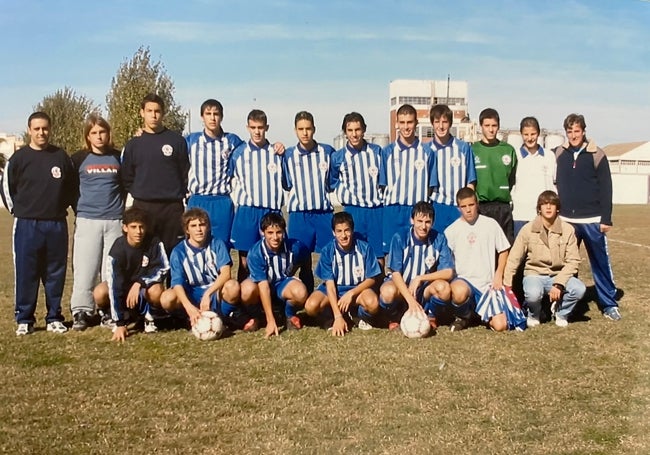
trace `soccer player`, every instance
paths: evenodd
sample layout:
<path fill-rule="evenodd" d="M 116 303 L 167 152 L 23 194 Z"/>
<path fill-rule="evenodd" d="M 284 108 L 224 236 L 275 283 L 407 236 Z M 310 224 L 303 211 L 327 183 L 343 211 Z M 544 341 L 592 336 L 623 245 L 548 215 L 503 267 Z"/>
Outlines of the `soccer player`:
<path fill-rule="evenodd" d="M 186 233 L 186 239 L 177 245 L 173 250 L 170 258 L 171 272 L 171 288 L 163 292 L 161 299 L 161 306 L 170 313 L 182 307 L 186 313 L 192 326 L 199 320 L 202 311 L 212 310 L 219 313 L 221 299 L 230 304 L 236 304 L 239 299 L 239 283 L 231 278 L 231 268 L 232 262 L 227 247 L 223 241 L 217 238 L 211 237 L 210 222 L 207 212 L 199 208 L 190 208 L 182 215 L 182 224 Z"/>
<path fill-rule="evenodd" d="M 142 100 L 140 113 L 144 124 L 142 134 L 129 140 L 124 148 L 122 160 L 122 179 L 125 190 L 131 194 L 134 199 L 133 206 L 141 208 L 149 213 L 152 224 L 152 233 L 162 240 L 168 255 L 180 239 L 184 238 L 184 234 L 178 221 L 184 210 L 183 203 L 187 190 L 187 184 L 189 161 L 185 139 L 179 134 L 164 127 L 163 120 L 165 107 L 162 98 L 154 94 L 149 94 Z"/>
<path fill-rule="evenodd" d="M 438 186 L 434 188 L 431 198 L 435 214 L 434 229 L 441 233 L 453 222 L 461 216 L 455 201 L 455 196 L 459 189 L 467 186 L 474 189 L 477 180 L 473 152 L 469 144 L 451 135 L 450 129 L 453 122 L 453 113 L 447 105 L 440 104 L 432 106 L 430 113 L 430 118 L 434 133 L 433 141 L 429 144 L 436 157 Z"/>
<path fill-rule="evenodd" d="M 297 278 L 293 276 L 300 264 L 304 264 L 310 253 L 301 242 L 295 239 L 285 238 L 286 230 L 286 222 L 280 214 L 271 211 L 261 219 L 259 227 L 264 237 L 248 251 L 248 263 L 251 276 L 241 283 L 241 303 L 252 310 L 255 305 L 261 304 L 266 320 L 266 327 L 265 334 L 266 338 L 280 333 L 274 312 L 284 313 L 286 320 L 285 328 L 289 330 L 294 330 L 302 328 L 302 323 L 296 312 L 304 306 L 308 293 L 305 285 Z M 224 308 L 223 314 L 229 314 L 228 308 Z M 251 325 L 256 326 L 258 322 L 254 321 Z"/>
<path fill-rule="evenodd" d="M 397 112 L 397 124 L 399 132 L 397 140 L 393 143 L 382 149 L 382 165 L 380 169 L 379 185 L 383 187 L 384 195 L 383 226 L 383 253 L 388 253 L 393 234 L 409 226 L 412 208 L 418 201 L 426 200 L 430 197 L 433 187 L 438 187 L 435 156 L 430 147 L 426 146 L 420 142 L 416 134 L 417 120 L 417 112 L 413 106 L 406 104 L 400 107 Z"/>
<path fill-rule="evenodd" d="M 283 183 L 285 190 L 289 191 L 287 206 L 289 214 L 289 237 L 299 240 L 311 252 L 320 253 L 321 249 L 331 240 L 331 233 L 330 222 L 333 209 L 328 194 L 331 190 L 329 184 L 329 174 L 331 154 L 335 151 L 331 146 L 319 143 L 314 140 L 315 127 L 313 115 L 308 112 L 302 111 L 296 114 L 294 121 L 295 131 L 299 141 L 296 146 L 288 148 L 283 158 L 284 171 L 283 176 Z M 310 257 L 306 263 L 300 266 L 300 278 L 310 293 L 314 290 L 314 281 Z"/>
<path fill-rule="evenodd" d="M 2 177 L 2 196 L 4 205 L 15 217 L 13 235 L 13 252 L 15 272 L 15 319 L 17 323 L 16 336 L 33 334 L 35 319 L 34 315 L 38 299 L 39 281 L 43 283 L 47 306 L 46 327 L 48 332 L 63 333 L 67 331 L 61 311 L 61 301 L 65 280 L 68 248 L 67 207 L 73 204 L 76 197 L 76 178 L 72 163 L 65 151 L 49 143 L 51 123 L 50 117 L 45 112 L 35 112 L 28 117 L 29 144 L 16 151 L 7 162 Z"/>
<path fill-rule="evenodd" d="M 569 114 L 563 122 L 568 142 L 556 148 L 557 172 L 556 182 L 561 203 L 560 215 L 564 221 L 571 223 L 575 229 L 578 245 L 584 241 L 594 280 L 600 308 L 606 318 L 617 322 L 621 317 L 616 300 L 616 289 L 607 246 L 607 234 L 612 229 L 612 181 L 608 161 L 602 150 L 586 137 L 586 125 L 584 117 L 578 114 Z"/>
<path fill-rule="evenodd" d="M 497 135 L 500 125 L 499 113 L 494 109 L 488 108 L 480 112 L 479 119 L 482 132 L 482 139 L 472 145 L 475 161 L 475 165 L 477 177 L 476 192 L 480 206 L 480 213 L 496 220 L 498 224 L 502 227 L 509 242 L 512 243 L 514 239 L 514 227 L 511 206 L 511 189 L 515 182 L 517 158 L 514 148 L 509 144 L 498 139 Z"/>
<path fill-rule="evenodd" d="M 535 117 L 524 117 L 520 123 L 520 130 L 523 140 L 523 144 L 517 152 L 517 163 L 515 183 L 511 192 L 513 207 L 514 233 L 515 237 L 526 223 L 536 218 L 540 210 L 535 210 L 537 199 L 540 193 L 547 190 L 555 191 L 555 184 L 554 184 L 556 169 L 555 157 L 551 152 L 547 152 L 537 143 L 540 132 L 539 123 Z"/>
<path fill-rule="evenodd" d="M 152 333 L 158 331 L 150 312 L 151 307 L 160 307 L 160 298 L 164 289 L 163 285 L 170 268 L 168 259 L 162 242 L 149 233 L 148 212 L 134 206 L 125 211 L 122 218 L 123 235 L 114 242 L 109 253 L 108 280 L 97 285 L 94 291 L 94 297 L 97 307 L 104 310 L 110 308 L 112 318 L 115 322 L 112 340 L 122 342 L 128 335 L 127 324 L 135 319 L 135 313 L 144 316 L 144 333 Z"/>
<path fill-rule="evenodd" d="M 329 181 L 329 185 L 335 192 L 345 211 L 351 214 L 355 222 L 355 236 L 367 241 L 377 255 L 382 269 L 384 262 L 382 240 L 382 196 L 379 186 L 379 174 L 381 166 L 381 148 L 377 145 L 366 142 L 364 136 L 366 125 L 363 115 L 353 112 L 345 115 L 343 120 L 342 129 L 347 139 L 346 146 L 332 154 Z"/>
<path fill-rule="evenodd" d="M 266 138 L 266 134 L 269 128 L 266 115 L 263 111 L 255 109 L 248 114 L 247 121 L 247 126 L 250 136 L 248 143 L 241 144 L 233 153 L 228 174 L 233 178 L 233 187 L 232 197 L 238 207 L 234 217 L 231 235 L 231 241 L 239 256 L 238 281 L 242 282 L 248 275 L 247 252 L 260 238 L 259 228 L 262 217 L 270 211 L 280 213 L 284 200 L 284 193 L 282 187 L 282 158 L 276 154 Z"/>
<path fill-rule="evenodd" d="M 73 330 L 82 331 L 88 327 L 95 310 L 93 290 L 97 283 L 97 275 L 101 275 L 101 281 L 107 281 L 106 271 L 109 251 L 115 240 L 121 236 L 122 230 L 121 218 L 124 207 L 124 192 L 121 184 L 120 171 L 120 152 L 112 147 L 111 128 L 107 121 L 98 115 L 90 114 L 84 125 L 84 135 L 87 148 L 74 154 L 72 160 L 79 179 L 79 198 L 76 204 L 76 216 L 73 247 L 73 287 L 70 307 L 73 318 Z M 101 318 L 106 320 L 109 316 L 102 313 Z"/>
<path fill-rule="evenodd" d="M 556 303 L 555 321 L 557 326 L 564 327 L 568 326 L 568 318 L 576 304 L 583 296 L 586 289 L 584 284 L 576 277 L 581 259 L 573 226 L 559 218 L 560 200 L 554 191 L 544 191 L 538 196 L 537 203 L 538 216 L 522 228 L 509 254 L 504 275 L 504 285 L 511 286 L 516 272 L 521 262 L 525 261 L 523 283 L 525 301 L 528 307 L 527 327 L 534 327 L 540 324 L 543 296 L 548 295 L 549 301 Z"/>
<path fill-rule="evenodd" d="M 433 329 L 437 328 L 436 314 L 438 307 L 447 305 L 450 301 L 450 282 L 454 276 L 454 266 L 451 253 L 444 235 L 432 229 L 434 221 L 434 212 L 431 204 L 425 201 L 420 201 L 413 206 L 411 213 L 411 226 L 394 234 L 391 241 L 387 265 L 389 272 L 387 280 L 380 287 L 380 305 L 388 315 L 390 331 L 398 328 L 401 317 L 406 311 L 425 312 Z"/>
<path fill-rule="evenodd" d="M 473 189 L 466 187 L 458 191 L 457 203 L 461 211 L 461 217 L 449 226 L 444 232 L 453 255 L 457 277 L 451 283 L 451 295 L 452 303 L 456 308 L 457 317 L 451 327 L 452 331 L 466 329 L 472 324 L 476 307 L 482 296 L 491 289 L 503 290 L 503 275 L 510 245 L 502 229 L 494 219 L 479 214 L 479 202 Z M 508 307 L 498 308 L 496 313 L 489 318 L 489 325 L 496 331 L 508 330 Z M 495 256 L 497 265 L 495 271 Z"/>
<path fill-rule="evenodd" d="M 331 222 L 334 239 L 322 249 L 316 269 L 316 274 L 323 282 L 309 297 L 305 305 L 305 312 L 313 318 L 321 313 L 329 315 L 324 319 L 327 326 L 332 328 L 332 336 L 343 336 L 349 328 L 343 314 L 349 313 L 359 317 L 359 329 L 368 330 L 378 323 L 375 320 L 379 310 L 377 295 L 374 291 L 382 274 L 376 255 L 368 242 L 354 238 L 355 225 L 352 215 L 346 211 L 333 214 Z"/>

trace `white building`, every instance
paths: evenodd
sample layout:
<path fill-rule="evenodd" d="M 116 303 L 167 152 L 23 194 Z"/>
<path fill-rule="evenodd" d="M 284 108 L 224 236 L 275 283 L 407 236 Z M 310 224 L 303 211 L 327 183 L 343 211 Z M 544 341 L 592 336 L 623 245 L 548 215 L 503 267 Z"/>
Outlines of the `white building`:
<path fill-rule="evenodd" d="M 650 141 L 646 142 L 641 142 L 614 144 L 604 147 L 604 151 L 608 159 L 612 175 L 613 193 L 613 203 L 618 204 L 645 204 L 650 203 Z"/>

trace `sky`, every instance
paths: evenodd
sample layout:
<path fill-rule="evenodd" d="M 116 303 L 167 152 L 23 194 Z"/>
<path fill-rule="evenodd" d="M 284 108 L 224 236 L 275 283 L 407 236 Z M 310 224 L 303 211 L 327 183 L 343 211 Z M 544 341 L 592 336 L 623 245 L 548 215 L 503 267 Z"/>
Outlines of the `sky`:
<path fill-rule="evenodd" d="M 339 134 L 343 115 L 354 110 L 364 114 L 369 133 L 389 133 L 389 81 L 399 79 L 450 79 L 468 81 L 470 116 L 475 119 L 485 106 L 499 110 L 502 128 L 517 128 L 522 117 L 536 115 L 544 129 L 561 129 L 563 119 L 572 111 L 585 115 L 588 136 L 601 145 L 650 139 L 650 0 L 500 0 L 482 1 L 366 0 L 273 0 L 259 1 L 185 0 L 181 1 L 119 0 L 96 2 L 72 0 L 0 0 L 0 132 L 21 133 L 31 109 L 45 97 L 67 86 L 104 108 L 106 95 L 121 63 L 130 59 L 140 46 L 148 46 L 153 59 L 161 61 L 175 85 L 175 100 L 191 114 L 191 130 L 201 130 L 199 106 L 206 98 L 216 98 L 224 104 L 224 129 L 246 138 L 245 119 L 251 108 L 263 109 L 269 117 L 269 140 L 294 143 L 293 116 L 302 109 L 315 114 L 316 140 L 329 143 Z"/>

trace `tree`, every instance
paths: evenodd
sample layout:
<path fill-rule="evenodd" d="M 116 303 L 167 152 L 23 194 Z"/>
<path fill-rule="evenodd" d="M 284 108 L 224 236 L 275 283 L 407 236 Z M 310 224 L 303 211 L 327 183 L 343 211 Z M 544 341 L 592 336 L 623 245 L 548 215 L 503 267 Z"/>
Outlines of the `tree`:
<path fill-rule="evenodd" d="M 41 111 L 47 113 L 50 117 L 52 122 L 49 142 L 62 148 L 71 154 L 85 146 L 83 134 L 83 123 L 89 114 L 99 111 L 99 107 L 95 105 L 93 101 L 85 96 L 76 94 L 74 90 L 68 87 L 61 90 L 57 90 L 54 94 L 46 96 L 38 105 L 34 106 L 34 111 Z M 29 143 L 28 139 L 25 143 Z"/>
<path fill-rule="evenodd" d="M 126 142 L 142 124 L 140 113 L 140 103 L 145 96 L 150 93 L 156 93 L 165 101 L 165 112 L 164 123 L 167 128 L 175 131 L 182 132 L 186 122 L 186 116 L 174 99 L 174 85 L 161 62 L 152 62 L 149 47 L 140 47 L 131 59 L 123 62 L 111 83 L 111 88 L 106 98 L 109 121 L 111 123 L 113 140 L 118 147 L 123 146 Z"/>

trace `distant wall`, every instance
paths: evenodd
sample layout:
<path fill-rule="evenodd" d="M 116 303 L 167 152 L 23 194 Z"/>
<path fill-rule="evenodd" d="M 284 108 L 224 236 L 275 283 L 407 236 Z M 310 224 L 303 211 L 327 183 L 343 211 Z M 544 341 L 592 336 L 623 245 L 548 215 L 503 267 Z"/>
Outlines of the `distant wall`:
<path fill-rule="evenodd" d="M 613 194 L 613 204 L 646 204 L 650 203 L 650 175 L 628 174 L 612 174 Z"/>

